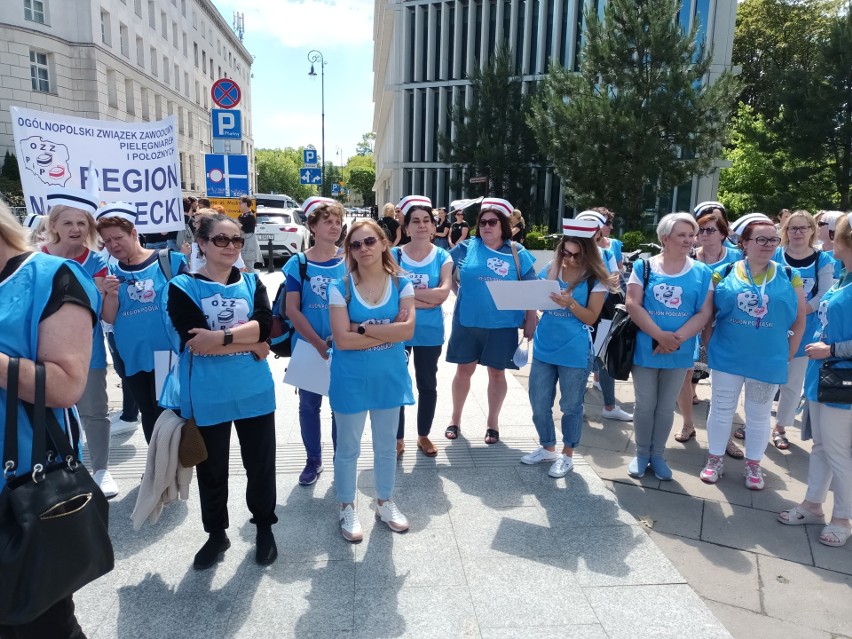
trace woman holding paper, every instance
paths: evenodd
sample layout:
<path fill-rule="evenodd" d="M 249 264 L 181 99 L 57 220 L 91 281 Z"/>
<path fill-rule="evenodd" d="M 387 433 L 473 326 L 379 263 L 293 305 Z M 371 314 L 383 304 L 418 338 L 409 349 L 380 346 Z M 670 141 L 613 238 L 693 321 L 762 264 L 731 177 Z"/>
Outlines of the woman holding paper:
<path fill-rule="evenodd" d="M 539 436 L 540 448 L 520 458 L 525 465 L 552 462 L 548 473 L 553 478 L 564 477 L 573 467 L 573 451 L 579 443 L 583 421 L 583 403 L 587 380 L 594 358 L 589 328 L 598 318 L 606 296 L 610 275 L 595 242 L 598 227 L 594 221 L 565 219 L 563 223 L 563 237 L 556 249 L 554 259 L 539 272 L 539 279 L 557 280 L 561 291 L 549 296 L 560 308 L 544 311 L 535 332 L 533 347 L 533 358 L 529 380 L 529 395 L 533 413 L 533 421 Z M 553 417 L 553 405 L 558 380 L 560 391 L 561 427 L 563 442 L 562 454 L 556 453 L 556 435 Z"/>
<path fill-rule="evenodd" d="M 458 364 L 452 385 L 453 407 L 450 423 L 445 432 L 445 437 L 452 440 L 459 436 L 462 411 L 470 388 L 470 380 L 478 364 L 488 369 L 488 413 L 485 444 L 493 444 L 499 441 L 498 417 L 507 391 L 505 368 L 518 369 L 512 358 L 518 344 L 518 327 L 523 328 L 524 338 L 532 338 L 537 320 L 536 311 L 499 311 L 487 287 L 487 281 L 508 281 L 537 279 L 533 267 L 535 259 L 525 248 L 511 241 L 510 217 L 514 207 L 506 200 L 499 198 L 484 198 L 481 203 L 477 226 L 477 237 L 462 241 L 450 252 L 458 275 L 458 295 L 454 312 L 452 330 L 447 350 L 447 361 Z"/>
<path fill-rule="evenodd" d="M 357 467 L 362 435 L 368 411 L 370 415 L 374 456 L 374 470 L 377 499 L 375 514 L 395 532 L 403 532 L 409 528 L 408 520 L 391 499 L 395 482 L 396 460 L 395 446 L 400 406 L 413 404 L 413 394 L 403 342 L 412 338 L 415 324 L 415 301 L 413 288 L 409 279 L 399 275 L 400 270 L 390 251 L 390 244 L 380 226 L 371 219 L 360 219 L 353 223 L 343 245 L 349 271 L 342 279 L 334 282 L 329 291 L 329 301 L 333 346 L 329 400 L 338 424 L 338 443 L 334 461 L 336 494 L 340 503 L 339 518 L 342 536 L 350 542 L 361 541 L 363 534 L 355 506 Z"/>
<path fill-rule="evenodd" d="M 431 243 L 430 239 L 435 230 L 430 199 L 424 196 L 410 195 L 399 202 L 404 216 L 404 227 L 411 241 L 403 247 L 393 247 L 394 257 L 413 284 L 416 314 L 415 334 L 405 344 L 406 350 L 413 359 L 418 395 L 417 427 L 418 433 L 418 449 L 428 457 L 437 456 L 437 450 L 429 438 L 437 402 L 437 378 L 438 362 L 444 342 L 444 325 L 442 305 L 447 298 L 451 289 L 452 273 L 452 261 L 447 252 Z M 404 407 L 401 406 L 397 436 L 397 456 L 401 455 L 404 450 Z"/>
<path fill-rule="evenodd" d="M 102 206 L 96 214 L 97 228 L 106 249 L 118 262 L 110 267 L 103 284 L 104 298 L 102 317 L 104 321 L 113 325 L 116 347 L 124 363 L 126 376 L 124 380 L 139 407 L 144 435 L 149 443 L 157 419 L 163 409 L 158 406 L 155 378 L 154 351 L 171 351 L 171 342 L 164 326 L 160 309 L 162 290 L 170 277 L 186 270 L 186 261 L 182 254 L 164 249 L 170 274 L 165 273 L 160 251 L 142 248 L 135 226 L 136 210 L 132 205 L 118 202 Z"/>
<path fill-rule="evenodd" d="M 342 253 L 336 244 L 343 224 L 344 210 L 339 202 L 330 198 L 311 197 L 303 202 L 302 207 L 307 219 L 307 225 L 315 244 L 303 255 L 296 255 L 290 258 L 283 269 L 286 287 L 286 312 L 296 331 L 294 339 L 303 341 L 312 348 L 324 359 L 328 359 L 328 340 L 331 336 L 328 297 L 329 284 L 345 275 L 345 266 Z M 299 484 L 306 486 L 315 483 L 323 470 L 320 416 L 323 395 L 300 387 L 299 391 L 299 417 L 302 439 L 307 455 L 306 465 L 298 479 Z M 336 420 L 332 413 L 332 439 L 336 442 Z"/>

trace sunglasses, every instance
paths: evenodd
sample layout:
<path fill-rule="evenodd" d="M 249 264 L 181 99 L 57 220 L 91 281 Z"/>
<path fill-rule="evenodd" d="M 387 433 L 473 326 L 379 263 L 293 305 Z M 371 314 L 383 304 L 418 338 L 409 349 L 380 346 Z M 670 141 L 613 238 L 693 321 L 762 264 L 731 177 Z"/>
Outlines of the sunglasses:
<path fill-rule="evenodd" d="M 706 228 L 701 228 L 697 231 L 699 235 L 703 234 L 710 235 L 716 234 L 719 230 L 713 227 L 704 227 Z"/>
<path fill-rule="evenodd" d="M 243 247 L 245 243 L 245 239 L 240 236 L 235 236 L 229 237 L 223 234 L 219 234 L 211 238 L 205 238 L 219 248 L 225 248 L 231 243 L 235 248 L 239 249 Z"/>
<path fill-rule="evenodd" d="M 829 226 L 829 224 L 830 223 L 821 221 L 817 223 L 819 227 Z"/>
<path fill-rule="evenodd" d="M 457 216 L 462 216 L 464 215 L 463 212 L 462 212 L 458 211 L 460 212 L 455 212 L 454 215 Z"/>
<path fill-rule="evenodd" d="M 355 251 L 359 251 L 363 246 L 370 247 L 374 246 L 378 242 L 378 238 L 374 236 L 370 236 L 360 240 L 355 240 L 350 242 L 350 248 Z"/>
<path fill-rule="evenodd" d="M 131 278 L 129 279 L 123 276 L 119 275 L 115 277 L 120 283 L 125 284 L 129 284 L 133 285 L 138 292 L 142 292 L 145 288 L 144 282 Z"/>
<path fill-rule="evenodd" d="M 490 218 L 486 219 L 480 219 L 479 226 L 490 227 L 494 227 L 500 224 L 500 220 L 496 218 Z"/>
<path fill-rule="evenodd" d="M 581 257 L 582 253 L 580 252 L 572 252 L 567 250 L 563 248 L 562 253 L 563 256 L 567 258 L 578 259 Z"/>

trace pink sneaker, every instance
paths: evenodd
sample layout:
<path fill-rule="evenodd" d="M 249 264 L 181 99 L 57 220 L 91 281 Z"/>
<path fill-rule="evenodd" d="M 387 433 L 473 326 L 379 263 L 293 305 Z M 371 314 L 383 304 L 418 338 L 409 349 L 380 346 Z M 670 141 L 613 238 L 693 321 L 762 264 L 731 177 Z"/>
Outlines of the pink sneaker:
<path fill-rule="evenodd" d="M 751 490 L 762 490 L 765 485 L 759 462 L 751 461 L 747 461 L 745 468 L 745 486 Z"/>

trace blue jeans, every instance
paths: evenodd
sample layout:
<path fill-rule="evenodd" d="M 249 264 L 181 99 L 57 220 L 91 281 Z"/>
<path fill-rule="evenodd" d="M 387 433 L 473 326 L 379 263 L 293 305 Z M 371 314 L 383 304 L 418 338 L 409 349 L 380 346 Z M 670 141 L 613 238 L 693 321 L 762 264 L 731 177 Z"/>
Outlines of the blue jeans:
<path fill-rule="evenodd" d="M 616 404 L 615 395 L 615 380 L 608 373 L 601 359 L 597 357 L 594 362 L 594 370 L 599 374 L 599 381 L 603 398 L 604 407 L 614 406 Z"/>
<path fill-rule="evenodd" d="M 299 417 L 302 439 L 308 458 L 317 458 L 322 456 L 320 413 L 323 396 L 303 389 L 299 389 Z M 336 419 L 332 412 L 332 437 L 334 449 L 336 450 Z"/>
<path fill-rule="evenodd" d="M 356 465 L 360 454 L 361 440 L 368 411 L 363 412 L 350 414 L 337 413 L 336 418 L 338 425 L 338 440 L 334 463 L 334 482 L 339 503 L 355 503 L 357 476 Z M 396 435 L 399 413 L 399 406 L 388 409 L 369 410 L 371 423 L 374 460 L 374 470 L 377 499 L 386 500 L 391 498 L 395 482 L 396 459 Z"/>
<path fill-rule="evenodd" d="M 557 380 L 560 388 L 560 408 L 562 412 L 561 425 L 564 446 L 573 449 L 579 444 L 583 422 L 583 403 L 587 380 L 591 364 L 591 358 L 586 368 L 572 368 L 545 363 L 533 357 L 529 380 L 529 396 L 533 414 L 533 421 L 539 436 L 541 446 L 545 447 L 556 446 L 556 435 L 553 417 L 553 405 L 555 398 Z"/>

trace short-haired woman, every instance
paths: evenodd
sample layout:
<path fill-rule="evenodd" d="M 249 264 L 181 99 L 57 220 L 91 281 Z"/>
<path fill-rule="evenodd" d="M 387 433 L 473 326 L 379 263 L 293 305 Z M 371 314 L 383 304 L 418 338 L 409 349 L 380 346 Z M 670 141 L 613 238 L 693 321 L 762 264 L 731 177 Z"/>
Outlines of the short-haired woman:
<path fill-rule="evenodd" d="M 172 342 L 166 331 L 160 309 L 161 295 L 168 279 L 161 266 L 158 251 L 141 247 L 135 226 L 136 212 L 133 206 L 119 202 L 102 206 L 96 214 L 97 228 L 106 249 L 118 262 L 110 267 L 103 284 L 104 296 L 102 318 L 113 326 L 116 347 L 125 367 L 124 383 L 128 386 L 140 410 L 143 430 L 146 440 L 150 442 L 156 420 L 163 410 L 158 404 L 154 370 L 154 351 L 171 351 Z M 180 252 L 168 251 L 168 260 L 172 277 L 186 270 L 186 260 Z"/>
<path fill-rule="evenodd" d="M 451 213 L 453 218 L 449 235 L 449 249 L 453 249 L 460 243 L 468 239 L 470 231 L 470 225 L 465 219 L 463 209 L 454 209 L 451 205 Z"/>
<path fill-rule="evenodd" d="M 776 411 L 776 423 L 772 433 L 772 442 L 778 449 L 785 450 L 790 447 L 785 430 L 793 425 L 796 409 L 802 397 L 804 379 L 808 361 L 805 349 L 807 345 L 814 342 L 819 329 L 818 309 L 821 299 L 834 283 L 834 259 L 826 252 L 814 248 L 818 229 L 815 219 L 805 210 L 794 210 L 781 226 L 781 245 L 774 255 L 774 260 L 796 269 L 801 277 L 806 305 L 806 321 L 801 341 L 795 355 L 788 365 L 787 381 L 780 388 L 778 405 Z"/>
<path fill-rule="evenodd" d="M 323 359 L 327 359 L 328 344 L 331 334 L 329 307 L 329 291 L 331 284 L 345 275 L 345 266 L 342 253 L 336 244 L 340 234 L 344 218 L 344 209 L 338 201 L 322 197 L 311 197 L 303 202 L 302 208 L 306 215 L 308 228 L 315 244 L 302 255 L 298 254 L 290 258 L 283 268 L 286 288 L 286 312 L 296 331 L 293 339 L 305 341 L 312 346 Z M 306 464 L 298 479 L 299 484 L 306 486 L 315 483 L 323 470 L 320 414 L 323 395 L 304 389 L 299 389 L 299 419 L 302 439 L 306 452 Z M 336 441 L 336 419 L 332 413 L 332 439 Z"/>
<path fill-rule="evenodd" d="M 659 480 L 672 480 L 672 472 L 664 458 L 665 446 L 672 427 L 675 404 L 687 370 L 692 367 L 696 345 L 696 336 L 711 317 L 713 304 L 712 273 L 707 266 L 688 257 L 698 225 L 689 213 L 673 213 L 663 217 L 657 226 L 657 234 L 663 249 L 661 254 L 635 265 L 627 286 L 627 310 L 639 329 L 632 372 L 635 395 L 634 424 L 636 456 L 629 465 L 628 472 L 632 477 L 642 477 L 649 466 Z M 643 285 L 648 268 L 648 286 Z"/>
<path fill-rule="evenodd" d="M 435 246 L 446 250 L 449 249 L 449 236 L 451 225 L 447 217 L 447 211 L 443 207 L 435 210 L 436 219 L 435 222 L 434 242 Z"/>
<path fill-rule="evenodd" d="M 708 351 L 708 364 L 712 372 L 712 393 L 707 425 L 709 452 L 707 462 L 699 477 L 707 483 L 716 483 L 724 472 L 723 457 L 741 392 L 745 386 L 744 400 L 746 445 L 745 486 L 751 490 L 762 490 L 764 486 L 760 465 L 769 438 L 772 402 L 778 385 L 787 381 L 787 364 L 798 349 L 805 323 L 805 306 L 801 279 L 795 271 L 787 272 L 771 259 L 780 241 L 774 223 L 762 213 L 752 213 L 736 220 L 733 229 L 745 259 L 730 265 L 723 266 L 714 272 L 715 293 L 714 297 L 715 321 L 703 334 Z"/>
<path fill-rule="evenodd" d="M 485 282 L 504 280 L 535 279 L 534 258 L 526 249 L 512 242 L 509 220 L 513 207 L 506 199 L 485 197 L 481 203 L 477 224 L 477 237 L 460 242 L 450 253 L 458 273 L 458 293 L 446 358 L 448 362 L 458 364 L 452 384 L 453 407 L 450 424 L 445 431 L 445 438 L 455 439 L 459 436 L 462 413 L 470 387 L 470 380 L 478 365 L 486 366 L 488 373 L 488 413 L 485 443 L 492 444 L 499 442 L 499 414 L 507 392 L 505 370 L 518 368 L 511 359 L 518 345 L 518 328 L 522 326 L 525 338 L 532 338 L 537 320 L 536 311 L 501 311 L 497 308 Z"/>
<path fill-rule="evenodd" d="M 229 453 L 232 424 L 238 435 L 242 462 L 247 474 L 246 503 L 256 527 L 256 563 L 270 565 L 278 555 L 271 527 L 276 521 L 274 384 L 266 357 L 269 353 L 268 338 L 272 321 L 271 309 L 265 287 L 256 274 L 240 272 L 234 265 L 245 242 L 238 222 L 225 215 L 218 214 L 203 217 L 198 227 L 197 239 L 207 261 L 200 273 L 178 275 L 169 284 L 165 303 L 168 319 L 180 342 L 181 353 L 178 368 L 181 417 L 193 417 L 205 442 L 208 458 L 196 467 L 203 525 L 208 539 L 194 557 L 194 567 L 199 570 L 211 568 L 231 545 L 225 530 L 229 527 L 228 502 Z"/>
<path fill-rule="evenodd" d="M 405 232 L 411 239 L 405 246 L 392 249 L 395 259 L 413 284 L 416 314 L 415 331 L 413 337 L 405 342 L 406 350 L 413 359 L 418 396 L 417 415 L 418 449 L 428 457 L 437 456 L 437 450 L 429 438 L 437 402 L 437 377 L 438 363 L 444 343 L 444 323 L 442 305 L 449 295 L 452 282 L 452 261 L 447 252 L 431 243 L 430 238 L 435 230 L 430 199 L 423 196 L 412 195 L 405 198 L 400 202 L 404 217 Z M 397 440 L 397 455 L 404 453 L 404 407 L 401 407 Z"/>
<path fill-rule="evenodd" d="M 333 345 L 329 399 L 337 421 L 337 448 L 334 461 L 336 494 L 340 503 L 339 518 L 343 538 L 353 542 L 361 541 L 363 534 L 355 506 L 357 473 L 356 466 L 360 453 L 361 439 L 368 412 L 371 420 L 376 497 L 376 516 L 397 533 L 409 528 L 407 519 L 392 500 L 396 467 L 396 437 L 400 406 L 414 404 L 404 344 L 413 336 L 415 323 L 414 290 L 408 278 L 399 275 L 399 268 L 390 251 L 390 243 L 377 223 L 369 219 L 358 219 L 352 225 L 343 245 L 348 267 L 347 275 L 333 284 L 329 294 L 330 313 Z"/>
<path fill-rule="evenodd" d="M 852 405 L 819 402 L 819 371 L 825 359 L 843 357 L 835 366 L 848 369 L 852 366 L 852 272 L 852 227 L 849 215 L 844 215 L 836 221 L 834 255 L 844 266 L 843 277 L 826 292 L 821 301 L 819 312 L 819 338 L 805 347 L 809 361 L 805 382 L 805 390 L 814 443 L 809 460 L 807 491 L 805 498 L 800 504 L 779 514 L 778 519 L 786 525 L 825 524 L 825 517 L 822 507 L 830 488 L 834 495 L 834 507 L 830 523 L 821 530 L 818 540 L 825 545 L 835 547 L 843 546 L 852 534 Z"/>
<path fill-rule="evenodd" d="M 544 311 L 535 332 L 533 347 L 533 357 L 529 380 L 529 397 L 533 412 L 533 421 L 539 436 L 540 448 L 520 458 L 524 464 L 551 463 L 548 475 L 555 478 L 564 477 L 573 467 L 573 453 L 580 441 L 583 422 L 583 404 L 587 378 L 593 362 L 593 352 L 589 329 L 597 319 L 607 294 L 607 286 L 616 287 L 610 282 L 610 274 L 595 243 L 597 225 L 591 221 L 564 219 L 563 236 L 556 249 L 553 260 L 538 273 L 539 279 L 550 279 L 559 282 L 560 293 L 551 293 L 551 298 L 560 308 Z M 556 452 L 556 436 L 553 413 L 557 381 L 560 389 L 561 426 L 563 445 L 561 454 Z"/>

